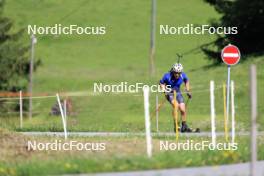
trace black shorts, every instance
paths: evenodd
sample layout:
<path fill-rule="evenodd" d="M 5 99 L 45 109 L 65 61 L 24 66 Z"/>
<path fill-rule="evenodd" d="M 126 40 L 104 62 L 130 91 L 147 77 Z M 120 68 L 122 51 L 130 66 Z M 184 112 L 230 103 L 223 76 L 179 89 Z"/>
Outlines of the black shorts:
<path fill-rule="evenodd" d="M 178 103 L 178 104 L 183 103 L 184 103 L 184 99 L 181 93 L 182 92 L 175 93 L 178 95 L 176 95 L 176 99 Z M 171 104 L 174 98 L 174 94 L 172 93 L 168 93 L 166 94 L 166 98 Z"/>

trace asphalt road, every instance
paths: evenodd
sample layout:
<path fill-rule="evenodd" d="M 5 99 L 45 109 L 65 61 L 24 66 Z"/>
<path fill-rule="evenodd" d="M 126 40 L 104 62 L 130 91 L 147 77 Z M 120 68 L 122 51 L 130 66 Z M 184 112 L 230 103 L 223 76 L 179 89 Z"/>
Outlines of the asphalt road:
<path fill-rule="evenodd" d="M 86 174 L 66 175 L 63 176 L 249 176 L 250 174 L 250 164 L 248 163 L 244 163 L 240 164 L 233 164 L 229 165 L 213 166 L 199 167 L 183 168 L 175 169 L 153 170 L 143 171 L 123 172 L 101 173 L 93 174 Z M 258 161 L 256 167 L 256 175 L 254 176 L 264 176 L 264 161 Z"/>
<path fill-rule="evenodd" d="M 110 137 L 135 136 L 145 136 L 145 133 L 141 132 L 137 133 L 129 132 L 67 132 L 68 136 L 72 136 L 89 137 L 94 137 L 96 136 L 105 137 L 112 136 Z M 19 132 L 25 135 L 34 136 L 55 136 L 64 137 L 64 133 L 62 132 Z M 180 136 L 195 136 L 200 137 L 198 136 L 205 137 L 211 137 L 211 132 L 201 132 L 199 133 L 179 133 Z M 158 132 L 160 133 L 155 132 L 150 134 L 152 134 L 152 136 L 161 136 L 159 137 L 166 136 L 175 136 L 175 133 L 165 132 Z M 241 136 L 245 136 L 251 134 L 248 132 L 237 132 L 236 135 Z M 216 135 L 219 136 L 224 136 L 224 133 L 222 132 L 216 132 Z M 264 135 L 264 132 L 258 132 L 258 135 Z"/>

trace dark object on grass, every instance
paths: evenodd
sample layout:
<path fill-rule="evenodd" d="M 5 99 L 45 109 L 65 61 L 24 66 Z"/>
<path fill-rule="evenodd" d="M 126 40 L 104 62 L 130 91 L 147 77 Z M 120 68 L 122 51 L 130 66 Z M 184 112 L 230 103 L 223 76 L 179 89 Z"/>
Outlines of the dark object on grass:
<path fill-rule="evenodd" d="M 60 105 L 56 102 L 52 107 L 51 110 L 50 115 L 57 116 L 59 116 L 61 114 L 59 106 Z M 61 104 L 63 104 L 63 102 L 61 99 Z"/>
<path fill-rule="evenodd" d="M 61 115 L 61 114 L 58 102 L 56 100 L 56 103 L 52 106 L 51 111 L 49 114 L 54 116 L 58 116 Z M 72 115 L 73 113 L 72 100 L 68 98 L 64 99 L 66 100 L 66 105 L 67 115 Z M 64 112 L 64 100 L 61 100 L 61 104 L 63 112 Z"/>

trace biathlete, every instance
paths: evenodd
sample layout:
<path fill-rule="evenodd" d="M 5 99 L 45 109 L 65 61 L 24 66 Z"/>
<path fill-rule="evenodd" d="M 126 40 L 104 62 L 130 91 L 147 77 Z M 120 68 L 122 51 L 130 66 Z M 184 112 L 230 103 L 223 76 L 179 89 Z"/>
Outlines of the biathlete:
<path fill-rule="evenodd" d="M 162 91 L 163 89 L 167 100 L 169 101 L 172 106 L 173 107 L 177 105 L 181 113 L 182 121 L 180 131 L 183 132 L 192 132 L 192 129 L 189 128 L 186 122 L 186 107 L 185 105 L 183 96 L 180 89 L 181 86 L 184 82 L 185 88 L 185 90 L 189 99 L 191 99 L 192 95 L 190 91 L 190 85 L 189 80 L 187 76 L 183 71 L 183 66 L 179 63 L 175 63 L 177 64 L 174 64 L 169 72 L 165 73 L 163 77 L 160 81 L 160 84 Z M 174 89 L 176 92 L 176 100 L 177 102 L 174 101 Z M 166 91 L 166 89 L 169 85 L 171 91 Z M 174 130 L 176 130 L 175 124 L 174 122 Z M 175 120 L 173 117 L 174 121 L 175 123 Z"/>

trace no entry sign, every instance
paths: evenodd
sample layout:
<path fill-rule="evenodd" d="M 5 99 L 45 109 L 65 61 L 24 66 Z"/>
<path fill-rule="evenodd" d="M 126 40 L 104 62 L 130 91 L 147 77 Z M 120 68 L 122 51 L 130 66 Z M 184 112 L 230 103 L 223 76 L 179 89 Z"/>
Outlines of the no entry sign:
<path fill-rule="evenodd" d="M 227 83 L 227 93 L 226 98 L 227 96 L 226 105 L 226 111 L 227 125 L 228 127 L 229 117 L 229 107 L 230 87 L 230 83 L 231 65 L 234 65 L 238 63 L 240 59 L 240 53 L 239 48 L 233 45 L 229 44 L 228 46 L 224 47 L 221 53 L 221 55 L 223 62 L 227 64 L 228 66 Z M 232 120 L 232 124 L 233 126 L 233 122 Z"/>
<path fill-rule="evenodd" d="M 226 46 L 222 51 L 221 55 L 223 62 L 227 64 L 228 65 L 234 65 L 238 63 L 240 59 L 240 53 L 239 49 L 235 46 L 230 44 L 231 45 Z"/>

